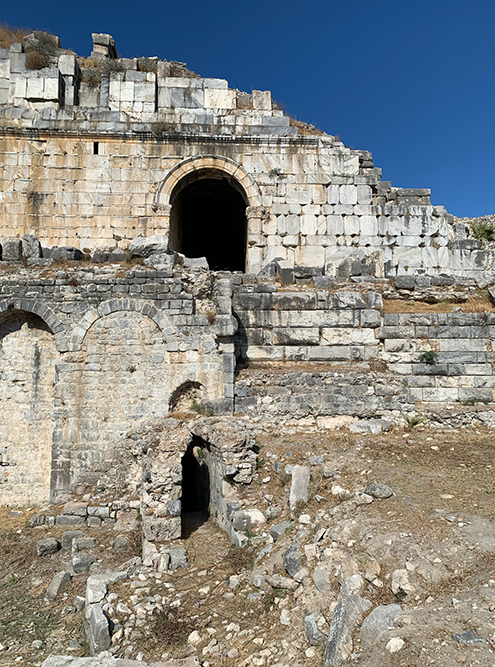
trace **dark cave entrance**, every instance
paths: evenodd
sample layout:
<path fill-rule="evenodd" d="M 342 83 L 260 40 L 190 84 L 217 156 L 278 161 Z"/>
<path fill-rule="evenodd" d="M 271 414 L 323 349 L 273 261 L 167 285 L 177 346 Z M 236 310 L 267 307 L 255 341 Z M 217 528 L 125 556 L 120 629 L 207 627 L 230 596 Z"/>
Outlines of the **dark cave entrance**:
<path fill-rule="evenodd" d="M 182 513 L 181 517 L 183 538 L 187 537 L 209 519 L 210 495 L 210 477 L 207 459 L 208 451 L 202 442 L 194 439 L 188 447 L 182 458 Z"/>
<path fill-rule="evenodd" d="M 173 194 L 171 201 L 172 205 L 170 235 L 170 249 L 180 252 L 189 258 L 206 257 L 211 270 L 245 271 L 247 227 L 246 222 L 246 199 L 236 182 L 216 172 L 207 172 L 207 175 L 195 175 L 178 184 L 178 191 Z"/>

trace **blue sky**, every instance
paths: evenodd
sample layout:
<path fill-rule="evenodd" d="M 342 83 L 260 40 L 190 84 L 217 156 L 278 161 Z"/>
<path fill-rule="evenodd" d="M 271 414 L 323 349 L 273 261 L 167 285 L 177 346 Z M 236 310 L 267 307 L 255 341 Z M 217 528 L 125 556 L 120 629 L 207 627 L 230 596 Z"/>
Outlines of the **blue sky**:
<path fill-rule="evenodd" d="M 273 0 L 242 2 L 222 0 L 173 2 L 99 1 L 25 0 L 0 8 L 0 23 L 48 30 L 60 36 L 63 46 L 88 56 L 91 49 L 91 32 L 109 32 L 115 37 L 118 53 L 126 57 L 146 55 L 182 61 L 200 75 L 226 78 L 231 86 L 242 90 L 271 89 L 273 98 L 282 104 L 287 112 L 332 134 L 338 134 L 347 146 L 373 151 L 375 164 L 383 169 L 383 178 L 400 187 L 430 187 L 434 204 L 444 204 L 453 215 L 474 216 L 495 213 L 495 38 L 495 2 L 491 0 L 373 0 L 334 1 L 310 0 L 303 2 Z"/>

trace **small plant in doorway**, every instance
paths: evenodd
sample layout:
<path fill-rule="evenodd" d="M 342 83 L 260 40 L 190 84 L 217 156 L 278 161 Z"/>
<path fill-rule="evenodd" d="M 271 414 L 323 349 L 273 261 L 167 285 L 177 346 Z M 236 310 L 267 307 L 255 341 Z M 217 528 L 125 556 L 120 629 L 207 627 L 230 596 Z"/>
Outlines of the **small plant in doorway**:
<path fill-rule="evenodd" d="M 201 413 L 201 406 L 200 402 L 195 399 L 191 402 L 190 406 L 190 410 L 199 414 Z"/>
<path fill-rule="evenodd" d="M 210 407 L 202 406 L 200 402 L 195 399 L 190 403 L 190 411 L 206 416 L 210 417 L 214 415 L 214 410 Z"/>

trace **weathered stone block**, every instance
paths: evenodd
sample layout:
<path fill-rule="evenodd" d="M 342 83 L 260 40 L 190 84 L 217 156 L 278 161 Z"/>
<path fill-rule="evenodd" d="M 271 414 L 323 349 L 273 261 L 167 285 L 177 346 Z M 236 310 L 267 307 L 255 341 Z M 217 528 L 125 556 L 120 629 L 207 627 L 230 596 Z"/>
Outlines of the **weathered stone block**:
<path fill-rule="evenodd" d="M 62 593 L 66 590 L 71 580 L 71 576 L 69 572 L 62 571 L 56 574 L 51 581 L 45 593 L 45 600 L 49 601 L 53 601 Z"/>
<path fill-rule="evenodd" d="M 93 656 L 97 655 L 106 650 L 111 646 L 111 639 L 108 619 L 107 618 L 100 604 L 95 604 L 90 606 L 89 621 L 89 633 L 90 655 Z"/>
<path fill-rule="evenodd" d="M 17 261 L 21 260 L 22 256 L 22 244 L 20 239 L 9 237 L 2 239 L 2 261 Z"/>

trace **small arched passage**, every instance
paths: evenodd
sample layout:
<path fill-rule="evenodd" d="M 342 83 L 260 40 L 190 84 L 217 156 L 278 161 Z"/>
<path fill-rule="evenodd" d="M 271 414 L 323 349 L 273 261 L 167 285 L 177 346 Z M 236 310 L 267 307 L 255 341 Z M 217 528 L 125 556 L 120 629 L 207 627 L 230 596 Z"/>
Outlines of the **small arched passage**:
<path fill-rule="evenodd" d="M 236 180 L 220 170 L 210 169 L 192 171 L 183 177 L 176 185 L 171 196 L 170 241 L 170 248 L 192 258 L 206 257 L 210 268 L 214 270 L 245 271 L 246 263 L 247 226 L 246 219 L 247 196 L 241 186 Z"/>
<path fill-rule="evenodd" d="M 193 438 L 182 458 L 182 492 L 181 503 L 182 513 L 181 518 L 183 539 L 187 537 L 208 519 L 210 503 L 210 472 L 208 463 L 209 453 L 205 443 L 200 438 Z"/>
<path fill-rule="evenodd" d="M 169 408 L 170 412 L 186 412 L 191 411 L 196 412 L 199 410 L 203 386 L 201 383 L 193 381 L 186 381 L 173 391 L 169 403 Z"/>

